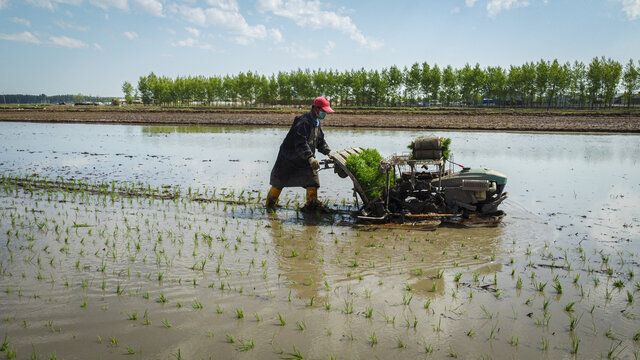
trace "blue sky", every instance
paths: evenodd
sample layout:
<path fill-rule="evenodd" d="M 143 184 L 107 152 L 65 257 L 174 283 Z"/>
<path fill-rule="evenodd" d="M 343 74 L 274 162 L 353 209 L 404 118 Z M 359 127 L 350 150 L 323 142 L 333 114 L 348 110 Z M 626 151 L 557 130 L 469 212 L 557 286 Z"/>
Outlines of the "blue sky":
<path fill-rule="evenodd" d="M 379 69 L 393 65 L 403 67 L 418 62 L 458 67 L 478 63 L 483 67 L 516 65 L 541 59 L 589 63 L 594 56 L 607 56 L 626 64 L 629 59 L 640 60 L 640 0 L 453 0 L 391 1 L 250 0 L 0 0 L 0 93 L 53 94 L 77 93 L 105 96 L 121 95 L 121 85 L 125 80 L 137 85 L 138 76 L 153 72 L 170 77 L 193 75 L 211 76 L 253 71 L 266 75 L 299 68 L 348 70 L 356 68 Z"/>

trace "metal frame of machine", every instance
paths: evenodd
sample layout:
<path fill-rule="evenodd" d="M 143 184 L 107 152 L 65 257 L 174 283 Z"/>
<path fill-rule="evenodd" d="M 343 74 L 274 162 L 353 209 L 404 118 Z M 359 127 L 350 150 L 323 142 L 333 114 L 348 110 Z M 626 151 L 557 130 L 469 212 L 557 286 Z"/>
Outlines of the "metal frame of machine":
<path fill-rule="evenodd" d="M 346 166 L 346 159 L 351 155 L 362 154 L 363 148 L 353 147 L 329 154 L 329 161 L 323 162 L 326 169 L 333 165 L 334 172 L 342 178 L 349 177 L 353 183 L 354 196 L 359 210 L 354 216 L 359 223 L 412 228 L 433 229 L 444 223 L 473 227 L 480 226 L 485 227 L 498 225 L 506 214 L 496 208 L 507 196 L 507 192 L 503 193 L 504 183 L 496 190 L 496 183 L 488 180 L 476 180 L 492 176 L 498 179 L 502 176 L 506 185 L 506 177 L 496 172 L 487 169 L 479 176 L 472 176 L 467 167 L 455 174 L 452 167 L 445 169 L 447 161 L 442 157 L 434 159 L 415 159 L 409 154 L 393 154 L 380 162 L 378 169 L 381 174 L 387 174 L 386 185 L 382 195 L 374 199 L 369 199 L 366 191 L 371 189 L 363 189 L 355 176 Z M 399 193 L 399 188 L 404 189 L 401 201 L 393 197 Z M 490 199 L 482 198 L 487 194 L 492 194 Z M 396 179 L 394 174 L 400 174 L 400 179 Z M 358 202 L 358 196 L 362 201 L 362 206 Z M 430 211 L 420 211 L 420 207 Z"/>

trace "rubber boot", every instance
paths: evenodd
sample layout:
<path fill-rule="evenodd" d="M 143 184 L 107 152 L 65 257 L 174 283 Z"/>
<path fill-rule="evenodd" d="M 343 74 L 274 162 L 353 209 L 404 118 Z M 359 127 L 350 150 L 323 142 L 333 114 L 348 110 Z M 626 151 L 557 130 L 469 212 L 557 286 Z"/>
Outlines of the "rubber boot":
<path fill-rule="evenodd" d="M 279 197 L 282 190 L 274 187 L 271 187 L 269 192 L 267 196 L 265 206 L 269 209 L 275 209 L 275 207 Z"/>

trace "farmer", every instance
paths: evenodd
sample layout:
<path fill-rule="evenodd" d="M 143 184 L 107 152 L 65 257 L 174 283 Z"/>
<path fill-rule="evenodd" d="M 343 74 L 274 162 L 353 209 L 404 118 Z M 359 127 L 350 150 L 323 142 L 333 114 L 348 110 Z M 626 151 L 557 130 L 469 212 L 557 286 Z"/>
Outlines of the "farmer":
<path fill-rule="evenodd" d="M 328 99 L 324 97 L 318 97 L 314 100 L 311 111 L 296 117 L 279 150 L 278 156 L 271 173 L 270 180 L 271 188 L 267 196 L 266 205 L 267 209 L 274 209 L 283 187 L 306 187 L 306 202 L 304 210 L 314 210 L 323 208 L 317 197 L 317 192 L 319 185 L 318 170 L 320 166 L 315 156 L 315 149 L 327 156 L 331 151 L 325 140 L 320 124 L 320 120 L 324 119 L 327 113 L 335 112 L 330 106 Z"/>

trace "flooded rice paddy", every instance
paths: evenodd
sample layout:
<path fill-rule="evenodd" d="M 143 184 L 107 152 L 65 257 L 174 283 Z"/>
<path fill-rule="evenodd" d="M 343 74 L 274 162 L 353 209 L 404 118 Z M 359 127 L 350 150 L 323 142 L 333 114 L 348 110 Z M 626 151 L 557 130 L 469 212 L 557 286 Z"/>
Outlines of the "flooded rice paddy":
<path fill-rule="evenodd" d="M 640 354 L 639 268 L 640 140 L 638 136 L 456 132 L 435 132 L 451 138 L 455 161 L 473 167 L 489 167 L 507 174 L 510 199 L 501 207 L 508 215 L 499 227 L 474 229 L 442 228 L 431 232 L 351 226 L 345 211 L 335 216 L 304 215 L 295 210 L 304 197 L 302 189 L 286 189 L 281 200 L 284 207 L 269 215 L 262 206 L 271 167 L 287 128 L 164 127 L 1 123 L 0 130 L 0 336 L 3 356 L 21 358 L 204 358 L 502 358 L 633 358 Z M 425 131 L 326 129 L 326 139 L 334 150 L 353 146 L 376 147 L 384 156 L 404 151 L 409 141 Z M 352 202 L 351 183 L 324 169 L 320 195 L 335 207 L 346 211 Z"/>

